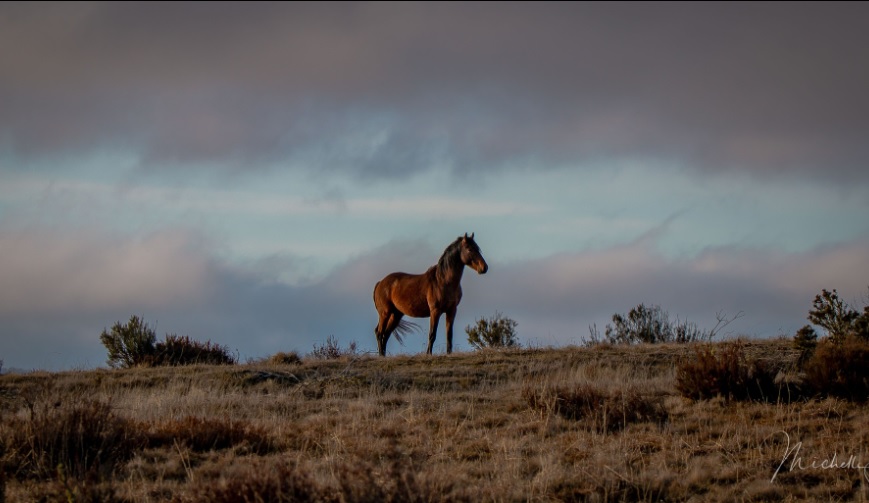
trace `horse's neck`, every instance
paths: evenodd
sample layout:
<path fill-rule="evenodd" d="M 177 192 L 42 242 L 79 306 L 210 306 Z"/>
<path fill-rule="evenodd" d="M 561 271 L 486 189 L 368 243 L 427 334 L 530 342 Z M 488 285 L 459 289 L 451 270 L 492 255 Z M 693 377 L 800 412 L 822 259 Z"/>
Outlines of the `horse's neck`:
<path fill-rule="evenodd" d="M 457 260 L 441 270 L 438 268 L 436 276 L 438 283 L 445 288 L 454 287 L 458 286 L 461 280 L 464 269 L 464 265 L 461 261 Z"/>

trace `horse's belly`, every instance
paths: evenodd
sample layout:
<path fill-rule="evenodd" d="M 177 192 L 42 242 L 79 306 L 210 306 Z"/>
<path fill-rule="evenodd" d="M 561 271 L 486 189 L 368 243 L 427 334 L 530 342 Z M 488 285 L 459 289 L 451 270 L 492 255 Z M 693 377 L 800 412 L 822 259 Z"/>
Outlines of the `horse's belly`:
<path fill-rule="evenodd" d="M 430 317 L 431 313 L 427 302 L 395 302 L 396 307 L 404 314 L 411 317 L 421 318 Z"/>
<path fill-rule="evenodd" d="M 422 318 L 431 316 L 428 301 L 423 287 L 417 277 L 411 277 L 409 280 L 396 284 L 392 297 L 392 301 L 399 311 L 408 316 Z"/>

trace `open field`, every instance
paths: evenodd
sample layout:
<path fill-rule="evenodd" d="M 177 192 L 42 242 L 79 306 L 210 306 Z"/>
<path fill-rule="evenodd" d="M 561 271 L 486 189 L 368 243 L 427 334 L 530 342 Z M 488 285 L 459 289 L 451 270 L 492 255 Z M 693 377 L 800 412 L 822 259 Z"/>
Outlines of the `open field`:
<path fill-rule="evenodd" d="M 359 357 L 285 365 L 259 364 L 87 371 L 0 376 L 0 431 L 4 460 L 6 501 L 628 501 L 771 501 L 862 500 L 869 497 L 869 438 L 869 407 L 833 399 L 772 403 L 730 402 L 719 399 L 695 402 L 681 397 L 675 387 L 676 363 L 693 355 L 691 346 L 647 346 L 488 351 L 429 357 Z M 788 370 L 798 356 L 788 340 L 745 342 L 747 352 Z"/>

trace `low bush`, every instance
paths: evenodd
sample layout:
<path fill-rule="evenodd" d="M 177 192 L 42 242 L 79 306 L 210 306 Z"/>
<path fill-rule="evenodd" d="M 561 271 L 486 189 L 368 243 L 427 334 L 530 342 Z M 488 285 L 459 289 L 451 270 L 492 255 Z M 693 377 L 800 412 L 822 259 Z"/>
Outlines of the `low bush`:
<path fill-rule="evenodd" d="M 775 381 L 778 370 L 771 368 L 761 361 L 747 358 L 742 345 L 737 343 L 716 346 L 706 345 L 696 348 L 692 357 L 686 359 L 677 366 L 676 388 L 684 396 L 695 400 L 706 399 L 720 396 L 728 400 L 744 401 L 748 400 L 761 401 L 778 401 L 782 393 Z"/>
<path fill-rule="evenodd" d="M 270 364 L 279 365 L 297 365 L 302 362 L 301 357 L 294 351 L 292 352 L 280 352 L 273 355 L 266 359 L 265 362 Z"/>
<path fill-rule="evenodd" d="M 321 345 L 314 345 L 314 348 L 308 356 L 314 359 L 323 360 L 338 359 L 349 356 L 358 356 L 357 346 L 355 341 L 351 341 L 347 349 L 341 348 L 336 338 L 331 334 L 327 339 L 325 344 Z"/>
<path fill-rule="evenodd" d="M 191 339 L 187 336 L 178 336 L 174 334 L 167 334 L 162 342 L 156 342 L 156 333 L 143 320 L 133 315 L 126 324 L 116 323 L 109 332 L 104 330 L 99 338 L 108 351 L 107 364 L 113 368 L 130 368 L 140 366 L 148 367 L 168 365 L 173 366 L 195 364 L 236 364 L 237 358 L 230 354 L 228 347 L 208 342 L 202 343 Z"/>
<path fill-rule="evenodd" d="M 835 397 L 857 402 L 866 402 L 869 398 L 869 341 L 856 335 L 852 335 L 840 339 L 830 338 L 824 339 L 819 343 L 811 356 L 803 365 L 804 378 L 803 383 L 807 390 L 815 395 L 825 397 Z"/>
<path fill-rule="evenodd" d="M 154 344 L 156 339 L 155 331 L 148 326 L 144 321 L 137 316 L 132 316 L 126 325 L 118 321 L 112 326 L 111 331 L 104 330 L 100 336 L 101 343 L 107 348 L 108 354 L 107 364 L 113 368 L 130 368 L 145 364 L 153 357 L 155 350 Z"/>
<path fill-rule="evenodd" d="M 158 342 L 150 359 L 146 359 L 146 362 L 154 366 L 168 365 L 172 366 L 196 364 L 231 365 L 237 363 L 237 358 L 230 354 L 228 347 L 214 344 L 209 341 L 202 343 L 191 339 L 187 336 L 181 336 L 167 334 L 164 341 Z"/>
<path fill-rule="evenodd" d="M 477 320 L 476 325 L 472 326 L 467 326 L 465 330 L 468 336 L 468 342 L 473 348 L 478 350 L 488 348 L 504 348 L 517 347 L 518 343 L 516 331 L 517 322 L 510 318 L 506 317 L 498 311 L 492 318 L 482 318 Z"/>
<path fill-rule="evenodd" d="M 682 343 L 705 342 L 711 341 L 719 331 L 735 320 L 741 317 L 741 313 L 729 319 L 719 312 L 717 316 L 717 324 L 710 330 L 703 330 L 694 323 L 678 319 L 672 320 L 668 312 L 656 305 L 648 307 L 643 304 L 639 304 L 625 315 L 616 313 L 612 317 L 613 324 L 607 324 L 602 337 L 596 326 L 590 327 L 590 344 L 606 343 L 610 344 L 669 343 Z"/>

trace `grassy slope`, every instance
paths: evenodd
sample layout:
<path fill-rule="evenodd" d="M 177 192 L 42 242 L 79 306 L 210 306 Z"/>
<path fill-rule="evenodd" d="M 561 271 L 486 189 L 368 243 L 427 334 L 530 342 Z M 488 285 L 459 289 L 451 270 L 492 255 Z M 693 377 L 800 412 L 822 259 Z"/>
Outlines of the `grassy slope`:
<path fill-rule="evenodd" d="M 553 349 L 471 353 L 430 357 L 357 358 L 279 366 L 261 364 L 10 375 L 0 377 L 0 438 L 5 443 L 6 501 L 77 498 L 125 501 L 231 501 L 260 494 L 267 500 L 463 500 L 470 501 L 649 500 L 690 501 L 862 499 L 869 494 L 863 472 L 852 465 L 869 463 L 869 409 L 834 399 L 786 404 L 726 403 L 721 400 L 694 402 L 681 398 L 674 388 L 676 361 L 692 357 L 690 346 L 644 346 Z M 38 459 L 36 451 L 59 450 L 56 443 L 33 441 L 40 435 L 53 438 L 74 433 L 43 432 L 92 401 L 109 405 L 112 417 L 122 420 L 119 439 L 135 439 L 130 450 L 83 473 L 56 472 L 53 458 L 27 473 L 22 460 Z M 607 398 L 592 411 L 572 417 L 556 413 L 561 405 L 545 390 L 592 390 Z M 797 357 L 787 341 L 748 342 L 747 352 L 772 362 L 789 363 Z M 801 443 L 802 468 L 791 469 L 791 457 L 772 483 L 771 479 L 787 449 Z M 840 465 L 855 455 L 850 468 L 827 469 L 820 464 L 835 454 Z M 648 420 L 633 415 L 637 407 L 649 405 L 659 412 Z"/>

